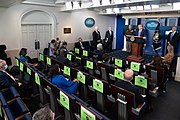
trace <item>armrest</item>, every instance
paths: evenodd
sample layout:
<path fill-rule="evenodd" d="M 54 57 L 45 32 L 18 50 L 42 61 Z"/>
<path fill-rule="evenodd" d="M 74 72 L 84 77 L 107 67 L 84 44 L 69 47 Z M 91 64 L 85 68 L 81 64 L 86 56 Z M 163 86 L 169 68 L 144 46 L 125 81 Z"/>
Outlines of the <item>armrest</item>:
<path fill-rule="evenodd" d="M 115 81 L 115 76 L 111 74 L 109 74 L 109 77 L 110 79 Z"/>
<path fill-rule="evenodd" d="M 107 99 L 112 102 L 115 103 L 115 98 L 111 95 L 107 95 Z"/>
<path fill-rule="evenodd" d="M 158 95 L 158 91 L 159 87 L 155 87 L 153 90 L 149 90 L 150 95 L 154 97 L 157 97 Z"/>
<path fill-rule="evenodd" d="M 138 107 L 136 108 L 132 108 L 132 110 L 131 110 L 135 115 L 139 116 L 140 113 L 145 106 L 145 102 L 142 104 L 138 105 Z"/>
<path fill-rule="evenodd" d="M 88 88 L 93 92 L 95 92 L 95 91 L 92 86 L 89 86 L 88 84 Z"/>
<path fill-rule="evenodd" d="M 20 120 L 27 114 L 29 114 L 31 116 L 30 112 L 29 112 L 27 113 L 26 113 L 17 117 L 17 118 L 14 119 L 16 120 Z"/>

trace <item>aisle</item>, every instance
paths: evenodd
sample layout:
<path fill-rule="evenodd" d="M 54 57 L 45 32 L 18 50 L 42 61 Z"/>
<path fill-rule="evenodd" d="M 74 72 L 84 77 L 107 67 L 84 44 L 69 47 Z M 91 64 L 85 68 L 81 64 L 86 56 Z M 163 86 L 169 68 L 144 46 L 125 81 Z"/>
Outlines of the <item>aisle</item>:
<path fill-rule="evenodd" d="M 167 92 L 166 94 L 162 94 L 162 95 L 155 99 L 154 98 L 153 105 L 153 111 L 148 113 L 146 113 L 142 116 L 142 120 L 180 120 L 180 82 L 173 81 L 169 81 L 167 85 Z"/>

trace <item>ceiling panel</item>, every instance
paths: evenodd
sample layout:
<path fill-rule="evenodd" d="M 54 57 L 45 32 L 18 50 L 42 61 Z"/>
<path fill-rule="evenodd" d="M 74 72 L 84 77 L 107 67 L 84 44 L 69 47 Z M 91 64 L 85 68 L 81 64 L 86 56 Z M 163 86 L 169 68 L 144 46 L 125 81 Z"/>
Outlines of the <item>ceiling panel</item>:
<path fill-rule="evenodd" d="M 8 7 L 13 5 L 19 0 L 0 0 L 0 7 Z"/>

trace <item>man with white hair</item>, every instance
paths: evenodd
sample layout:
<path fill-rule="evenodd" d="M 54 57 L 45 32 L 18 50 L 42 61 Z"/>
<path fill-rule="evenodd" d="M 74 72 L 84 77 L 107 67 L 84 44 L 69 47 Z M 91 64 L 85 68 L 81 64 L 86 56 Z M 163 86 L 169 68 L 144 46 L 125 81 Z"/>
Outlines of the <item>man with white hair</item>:
<path fill-rule="evenodd" d="M 134 72 L 130 69 L 129 69 L 125 71 L 124 74 L 124 80 L 119 80 L 114 84 L 117 86 L 124 89 L 129 91 L 135 94 L 136 103 L 137 105 L 144 102 L 145 101 L 143 97 L 141 95 L 138 90 L 139 89 L 135 87 L 131 82 L 133 79 Z"/>
<path fill-rule="evenodd" d="M 103 53 L 103 47 L 101 43 L 100 43 L 98 44 L 97 45 L 97 50 L 94 50 L 94 54 L 95 53 L 99 55 L 102 55 Z"/>
<path fill-rule="evenodd" d="M 93 39 L 93 47 L 96 49 L 97 48 L 97 44 L 101 42 L 101 36 L 98 26 L 96 26 L 94 32 L 92 33 Z"/>

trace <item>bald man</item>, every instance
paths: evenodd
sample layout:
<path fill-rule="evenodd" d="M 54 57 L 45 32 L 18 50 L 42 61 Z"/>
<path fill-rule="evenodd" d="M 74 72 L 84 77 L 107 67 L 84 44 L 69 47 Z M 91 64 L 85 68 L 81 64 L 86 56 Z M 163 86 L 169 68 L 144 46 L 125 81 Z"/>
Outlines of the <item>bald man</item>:
<path fill-rule="evenodd" d="M 124 80 L 120 80 L 116 81 L 115 85 L 119 87 L 129 91 L 135 94 L 136 103 L 137 105 L 144 102 L 145 100 L 144 99 L 139 92 L 138 88 L 137 88 L 130 82 L 133 80 L 134 72 L 130 69 L 129 69 L 125 71 L 124 76 Z"/>

